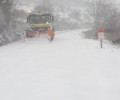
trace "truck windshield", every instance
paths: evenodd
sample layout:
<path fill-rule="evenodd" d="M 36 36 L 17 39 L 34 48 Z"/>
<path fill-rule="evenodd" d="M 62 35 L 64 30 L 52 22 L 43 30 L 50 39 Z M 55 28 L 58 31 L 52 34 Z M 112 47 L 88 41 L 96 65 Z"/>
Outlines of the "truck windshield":
<path fill-rule="evenodd" d="M 31 15 L 30 18 L 29 22 L 30 20 L 30 24 L 37 24 L 49 22 L 50 24 L 51 20 L 51 16 L 49 15 Z"/>

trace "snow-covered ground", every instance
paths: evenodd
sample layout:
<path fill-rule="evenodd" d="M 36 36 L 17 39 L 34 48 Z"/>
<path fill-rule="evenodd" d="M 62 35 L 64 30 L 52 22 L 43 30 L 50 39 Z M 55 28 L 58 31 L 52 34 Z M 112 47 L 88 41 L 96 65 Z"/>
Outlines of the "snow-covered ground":
<path fill-rule="evenodd" d="M 76 31 L 56 32 L 55 40 L 51 43 L 48 42 L 46 38 L 35 38 L 17 42 L 6 46 L 0 47 L 0 100 L 120 100 L 120 53 L 119 49 L 112 45 L 108 43 L 104 43 L 103 49 L 100 50 L 99 41 L 95 40 L 87 39 L 83 39 L 81 30 L 74 30 Z"/>

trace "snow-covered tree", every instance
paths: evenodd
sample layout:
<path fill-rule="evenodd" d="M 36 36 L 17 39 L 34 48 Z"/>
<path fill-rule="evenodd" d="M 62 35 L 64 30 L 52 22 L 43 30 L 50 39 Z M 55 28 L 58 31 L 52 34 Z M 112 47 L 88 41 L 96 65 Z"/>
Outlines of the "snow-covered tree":
<path fill-rule="evenodd" d="M 17 17 L 16 13 L 17 15 L 16 10 L 16 4 L 18 0 L 0 0 L 0 45 L 2 45 L 6 43 L 11 42 L 15 40 L 16 40 L 16 33 L 18 33 L 14 31 L 16 31 L 17 19 L 18 15 Z"/>
<path fill-rule="evenodd" d="M 14 0 L 0 0 L 0 10 L 2 15 L 0 17 L 3 19 L 5 27 L 4 28 L 8 31 L 9 30 L 10 22 L 12 18 L 13 4 Z M 2 23 L 1 22 L 1 24 L 2 24 Z"/>
<path fill-rule="evenodd" d="M 109 36 L 109 40 L 113 41 L 114 40 L 114 41 L 118 39 L 120 39 L 120 28 L 119 30 L 120 24 L 120 17 L 119 19 L 120 13 L 117 8 L 111 0 L 111 2 L 108 0 L 92 0 L 90 4 L 89 2 L 88 9 L 89 10 L 87 10 L 89 14 L 93 21 L 93 27 L 92 27 L 94 32 L 91 33 L 96 33 L 93 35 L 97 37 L 96 31 L 100 28 L 104 28 L 105 29 L 105 33 L 108 38 Z M 113 38 L 114 36 L 114 39 Z"/>
<path fill-rule="evenodd" d="M 112 9 L 111 10 L 112 4 L 107 0 L 92 0 L 90 4 L 88 6 L 88 10 L 87 10 L 92 19 L 94 23 L 94 29 L 103 28 L 106 20 L 106 17 L 107 19 L 109 15 L 110 17 L 110 13 Z"/>
<path fill-rule="evenodd" d="M 41 3 L 36 6 L 38 7 L 35 7 L 34 11 L 37 12 L 43 13 L 44 12 L 48 12 L 53 13 L 53 6 L 51 2 L 51 0 L 43 0 L 40 2 Z"/>

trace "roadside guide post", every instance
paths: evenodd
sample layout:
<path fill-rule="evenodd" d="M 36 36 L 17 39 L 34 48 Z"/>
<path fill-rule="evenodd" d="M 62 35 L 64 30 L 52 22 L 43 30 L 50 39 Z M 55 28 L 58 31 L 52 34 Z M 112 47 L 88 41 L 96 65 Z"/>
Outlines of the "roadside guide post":
<path fill-rule="evenodd" d="M 98 32 L 98 37 L 100 41 L 100 47 L 103 48 L 103 41 L 104 33 L 104 29 L 99 29 Z"/>

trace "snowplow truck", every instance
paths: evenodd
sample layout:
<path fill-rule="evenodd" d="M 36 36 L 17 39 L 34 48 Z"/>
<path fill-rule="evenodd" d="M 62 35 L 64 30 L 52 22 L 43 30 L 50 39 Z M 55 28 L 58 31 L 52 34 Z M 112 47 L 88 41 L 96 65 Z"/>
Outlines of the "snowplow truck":
<path fill-rule="evenodd" d="M 40 36 L 42 34 L 47 34 L 49 41 L 52 41 L 54 37 L 54 25 L 53 27 L 54 18 L 52 14 L 50 13 L 42 13 L 44 14 L 38 13 L 30 13 L 28 17 L 27 18 L 27 22 L 29 26 L 29 28 L 30 29 L 26 30 L 26 37 L 31 38 L 36 36 L 36 35 Z"/>

